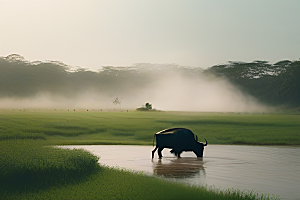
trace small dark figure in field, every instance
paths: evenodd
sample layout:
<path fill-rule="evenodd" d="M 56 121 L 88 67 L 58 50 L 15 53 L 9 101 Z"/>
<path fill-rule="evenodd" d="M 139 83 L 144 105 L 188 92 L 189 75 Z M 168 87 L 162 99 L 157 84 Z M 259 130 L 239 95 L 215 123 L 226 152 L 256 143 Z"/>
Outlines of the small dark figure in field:
<path fill-rule="evenodd" d="M 207 142 L 205 138 L 206 143 L 205 144 L 198 142 L 198 138 L 196 135 L 196 140 L 193 133 L 191 130 L 183 128 L 172 128 L 170 129 L 166 129 L 161 131 L 154 134 L 154 137 L 156 136 L 156 147 L 152 152 L 152 158 L 154 158 L 154 154 L 157 149 L 158 149 L 158 155 L 161 160 L 162 156 L 161 152 L 164 148 L 168 148 L 173 149 L 169 152 L 173 153 L 179 158 L 181 153 L 184 151 L 193 151 L 197 156 L 198 157 L 203 157 L 203 155 L 204 147 L 207 146 Z M 154 138 L 153 139 L 153 147 L 154 145 Z"/>

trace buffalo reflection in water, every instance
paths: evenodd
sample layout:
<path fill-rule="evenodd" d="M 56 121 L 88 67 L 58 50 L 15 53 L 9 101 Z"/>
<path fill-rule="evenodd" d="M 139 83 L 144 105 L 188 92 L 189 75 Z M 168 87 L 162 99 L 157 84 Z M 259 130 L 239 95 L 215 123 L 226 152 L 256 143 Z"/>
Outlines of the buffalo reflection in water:
<path fill-rule="evenodd" d="M 170 178 L 184 178 L 191 177 L 197 174 L 204 175 L 205 177 L 205 170 L 203 166 L 204 162 L 203 163 L 203 158 L 186 157 L 182 158 L 168 158 L 164 157 L 166 158 L 162 160 L 160 159 L 156 162 L 152 161 L 153 163 L 153 173 L 159 176 L 162 176 Z"/>

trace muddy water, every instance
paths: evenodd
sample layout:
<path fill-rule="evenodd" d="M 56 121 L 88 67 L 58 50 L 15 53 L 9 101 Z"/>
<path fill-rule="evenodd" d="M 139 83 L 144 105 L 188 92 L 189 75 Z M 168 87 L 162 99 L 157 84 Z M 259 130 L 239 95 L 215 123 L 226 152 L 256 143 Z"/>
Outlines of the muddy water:
<path fill-rule="evenodd" d="M 259 193 L 279 195 L 283 199 L 300 199 L 300 147 L 274 147 L 222 145 L 208 145 L 205 149 L 203 158 L 198 158 L 191 152 L 186 152 L 182 153 L 182 158 L 178 159 L 167 150 L 163 150 L 163 157 L 160 161 L 156 153 L 154 160 L 151 159 L 151 152 L 154 148 L 150 146 L 135 146 L 93 145 L 87 146 L 70 146 L 62 148 L 82 148 L 91 152 L 100 157 L 99 163 L 105 165 L 142 171 L 164 177 L 165 179 L 182 182 L 189 184 L 214 186 L 221 189 L 236 188 L 243 190 L 253 190 Z"/>

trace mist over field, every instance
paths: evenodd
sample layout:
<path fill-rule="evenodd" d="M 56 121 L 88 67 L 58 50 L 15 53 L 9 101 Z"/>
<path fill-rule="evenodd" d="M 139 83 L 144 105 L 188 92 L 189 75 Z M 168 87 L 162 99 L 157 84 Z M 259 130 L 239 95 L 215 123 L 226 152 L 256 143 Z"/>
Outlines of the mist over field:
<path fill-rule="evenodd" d="M 170 69 L 167 74 L 163 73 L 153 75 L 153 77 L 149 74 L 144 78 L 148 81 L 145 83 L 132 83 L 125 87 L 127 79 L 112 88 L 107 88 L 110 91 L 97 90 L 97 86 L 80 84 L 80 86 L 86 89 L 80 89 L 70 92 L 71 88 L 66 87 L 60 91 L 40 91 L 33 95 L 28 97 L 8 97 L 0 99 L 1 108 L 58 108 L 103 109 L 134 109 L 143 105 L 148 101 L 156 108 L 160 110 L 185 111 L 220 111 L 225 112 L 260 111 L 266 108 L 252 97 L 244 94 L 235 87 L 226 81 L 221 79 L 217 80 L 210 80 L 205 77 L 188 77 Z M 116 97 L 121 98 L 121 104 L 114 105 L 113 102 Z M 108 87 L 111 83 L 107 80 Z"/>
<path fill-rule="evenodd" d="M 18 55 L 12 55 L 0 58 L 0 108 L 33 108 L 74 109 L 135 109 L 142 106 L 147 102 L 151 103 L 157 110 L 176 111 L 238 112 L 264 111 L 268 108 L 265 103 L 260 103 L 256 98 L 252 96 L 241 87 L 235 85 L 225 77 L 212 71 L 220 68 L 213 67 L 209 70 L 179 66 L 175 64 L 154 64 L 142 63 L 127 67 L 102 67 L 96 72 L 81 68 L 70 67 L 60 62 L 49 61 L 47 62 L 30 62 Z M 121 100 L 121 104 L 112 104 L 117 97 Z"/>
<path fill-rule="evenodd" d="M 265 107 L 252 97 L 243 93 L 237 88 L 224 79 L 218 79 L 211 77 L 206 77 L 202 75 L 195 76 L 191 75 L 185 75 L 177 71 L 168 70 L 168 74 L 163 73 L 160 75 L 156 76 L 155 80 L 151 80 L 150 84 L 146 87 L 146 91 L 140 93 L 141 95 L 136 99 L 145 103 L 148 100 L 159 109 L 166 110 L 195 111 L 217 111 L 226 112 L 230 111 L 235 112 L 264 110 Z"/>

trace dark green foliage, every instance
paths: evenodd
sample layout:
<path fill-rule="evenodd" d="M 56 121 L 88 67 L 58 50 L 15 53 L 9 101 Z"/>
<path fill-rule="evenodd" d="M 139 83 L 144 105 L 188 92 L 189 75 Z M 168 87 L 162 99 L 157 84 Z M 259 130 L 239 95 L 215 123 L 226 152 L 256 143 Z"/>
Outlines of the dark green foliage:
<path fill-rule="evenodd" d="M 299 82 L 300 78 L 300 61 L 292 61 L 286 60 L 280 61 L 274 64 L 270 64 L 266 61 L 256 61 L 248 63 L 244 62 L 230 62 L 227 64 L 217 65 L 205 70 L 198 68 L 191 68 L 174 65 L 161 65 L 141 64 L 131 67 L 103 67 L 98 72 L 94 72 L 81 68 L 74 70 L 70 67 L 60 62 L 51 61 L 47 62 L 28 62 L 21 56 L 15 54 L 5 57 L 0 57 L 0 98 L 9 97 L 17 98 L 34 97 L 41 93 L 46 93 L 50 95 L 59 95 L 71 98 L 86 91 L 92 91 L 96 94 L 104 94 L 111 97 L 118 95 L 135 95 L 162 78 L 162 74 L 170 74 L 171 71 L 180 73 L 182 76 L 190 78 L 200 78 L 204 75 L 213 74 L 218 77 L 224 77 L 243 91 L 255 97 L 262 102 L 275 106 L 300 107 L 300 86 Z M 149 106 L 138 110 L 151 110 Z"/>
<path fill-rule="evenodd" d="M 243 91 L 255 97 L 262 102 L 273 106 L 300 107 L 300 61 L 293 61 L 285 60 L 276 63 L 272 65 L 265 61 L 255 61 L 250 63 L 238 62 L 229 62 L 228 64 L 218 65 L 212 67 L 204 71 L 205 74 L 213 74 L 219 77 L 223 77 L 227 79 L 232 83 L 237 86 Z"/>
<path fill-rule="evenodd" d="M 98 72 L 94 72 L 81 68 L 74 69 L 60 62 L 51 61 L 45 62 L 29 62 L 19 55 L 10 55 L 6 57 L 0 57 L 0 98 L 8 97 L 19 98 L 23 98 L 34 97 L 38 94 L 42 93 L 46 93 L 50 95 L 58 95 L 71 98 L 84 92 L 92 90 L 96 93 L 101 94 L 105 93 L 108 96 L 123 95 L 121 94 L 133 95 L 148 84 L 150 84 L 153 74 L 149 74 L 147 70 L 139 69 L 138 71 L 133 67 L 124 68 L 120 67 L 104 67 Z"/>
<path fill-rule="evenodd" d="M 145 104 L 146 109 L 151 110 L 152 110 L 152 104 L 148 103 Z"/>
<path fill-rule="evenodd" d="M 145 106 L 143 106 L 139 108 L 135 109 L 138 111 L 152 111 L 152 104 L 148 103 L 146 103 Z"/>
<path fill-rule="evenodd" d="M 53 185 L 73 183 L 84 180 L 90 175 L 98 170 L 99 166 L 97 162 L 98 158 L 83 150 L 67 150 L 51 147 L 42 147 L 39 143 L 35 142 L 19 140 L 11 140 L 7 141 L 0 141 L 0 196 L 5 192 L 11 193 L 16 192 L 21 192 L 47 188 L 53 186 Z"/>
<path fill-rule="evenodd" d="M 289 105 L 297 107 L 300 105 L 300 61 L 295 62 L 291 63 L 290 67 L 287 69 L 285 73 L 280 76 L 282 83 L 277 93 L 278 97 L 279 98 L 281 103 L 286 103 Z"/>
<path fill-rule="evenodd" d="M 153 177 L 130 171 L 105 167 L 100 170 L 100 169 L 84 181 L 76 184 L 58 185 L 52 187 L 45 190 L 28 191 L 24 192 L 7 193 L 2 195 L 0 199 L 20 199 L 18 200 L 27 199 L 70 199 L 74 200 L 89 199 L 93 200 L 102 199 L 130 199 L 134 200 L 147 199 L 187 199 L 191 200 L 195 199 L 216 200 L 233 200 L 237 199 L 248 200 L 261 200 L 280 199 L 276 197 L 275 198 L 259 195 L 257 193 L 245 191 L 241 191 L 237 189 L 230 189 L 225 191 L 221 191 L 213 188 L 209 188 L 192 186 L 188 186 L 179 183 L 169 182 L 160 178 Z"/>
<path fill-rule="evenodd" d="M 35 95 L 41 91 L 45 91 L 49 92 L 53 94 L 60 94 L 62 86 L 67 85 L 67 78 L 69 74 L 66 70 L 67 70 L 67 66 L 59 62 L 37 63 L 29 63 L 15 55 L 14 57 L 8 56 L 4 58 L 0 58 L 0 97 L 29 97 Z"/>

